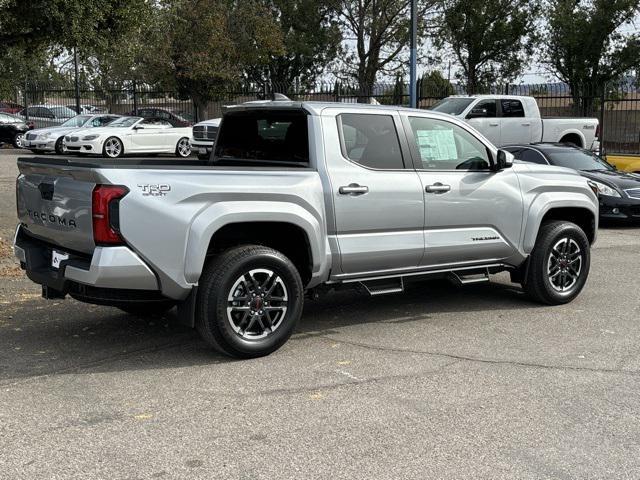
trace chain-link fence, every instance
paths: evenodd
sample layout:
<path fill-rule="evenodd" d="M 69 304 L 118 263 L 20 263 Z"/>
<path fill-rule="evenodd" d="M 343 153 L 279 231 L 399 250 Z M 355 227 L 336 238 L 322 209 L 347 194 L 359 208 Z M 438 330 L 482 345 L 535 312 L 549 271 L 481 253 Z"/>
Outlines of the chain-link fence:
<path fill-rule="evenodd" d="M 44 118 L 36 116 L 47 112 L 36 107 L 67 107 L 75 112 L 79 103 L 82 113 L 101 112 L 119 114 L 129 114 L 151 109 L 157 114 L 162 112 L 179 117 L 190 123 L 221 116 L 225 105 L 237 104 L 252 100 L 270 98 L 275 93 L 283 93 L 293 100 L 304 101 L 325 101 L 347 103 L 373 103 L 408 106 L 409 90 L 406 83 L 379 83 L 368 89 L 344 82 L 328 82 L 305 86 L 276 84 L 231 86 L 220 90 L 206 102 L 196 102 L 188 96 L 147 85 L 128 82 L 117 88 L 80 87 L 77 95 L 73 83 L 55 85 L 31 84 L 16 86 L 15 96 L 0 103 L 0 111 L 8 109 L 29 117 L 36 127 L 60 123 L 66 118 Z M 488 87 L 481 93 L 535 96 L 543 117 L 594 117 L 600 119 L 600 138 L 607 153 L 640 154 L 640 88 L 634 82 L 621 82 L 601 88 L 582 88 L 580 92 L 573 92 L 566 84 L 499 85 Z M 451 95 L 463 95 L 467 93 L 462 86 L 445 82 L 438 84 L 421 80 L 417 86 L 419 108 L 428 109 L 441 99 Z M 69 111 L 63 110 L 65 115 L 71 115 Z"/>

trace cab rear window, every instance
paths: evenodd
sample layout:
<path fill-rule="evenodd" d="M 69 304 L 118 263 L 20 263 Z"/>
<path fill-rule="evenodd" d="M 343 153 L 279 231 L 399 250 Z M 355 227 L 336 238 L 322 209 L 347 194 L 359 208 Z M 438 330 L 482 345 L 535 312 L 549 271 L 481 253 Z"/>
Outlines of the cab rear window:
<path fill-rule="evenodd" d="M 256 109 L 247 111 L 229 112 L 224 117 L 219 132 L 213 161 L 214 165 L 280 166 L 289 167 L 307 167 L 309 163 L 309 153 L 307 115 L 303 110 L 294 110 L 264 111 Z"/>

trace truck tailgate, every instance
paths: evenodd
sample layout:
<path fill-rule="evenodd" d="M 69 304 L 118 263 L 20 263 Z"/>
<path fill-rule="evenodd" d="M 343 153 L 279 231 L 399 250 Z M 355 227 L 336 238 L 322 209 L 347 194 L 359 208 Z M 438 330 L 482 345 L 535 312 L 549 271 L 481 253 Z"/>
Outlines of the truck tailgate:
<path fill-rule="evenodd" d="M 72 168 L 40 163 L 31 163 L 27 160 L 19 160 L 18 165 L 20 172 L 16 185 L 17 205 L 17 212 L 19 220 L 28 233 L 35 237 L 66 249 L 91 254 L 94 249 L 92 214 L 92 194 L 95 184 L 90 170 L 77 171 Z"/>

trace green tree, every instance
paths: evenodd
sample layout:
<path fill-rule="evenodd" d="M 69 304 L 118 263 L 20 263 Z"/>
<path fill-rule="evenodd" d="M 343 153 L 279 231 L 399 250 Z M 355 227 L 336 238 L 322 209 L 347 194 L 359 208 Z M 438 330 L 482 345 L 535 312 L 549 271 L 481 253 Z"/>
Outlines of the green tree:
<path fill-rule="evenodd" d="M 640 38 L 637 34 L 625 35 L 618 30 L 621 25 L 634 19 L 640 9 L 640 0 L 551 0 L 548 7 L 547 29 L 543 54 L 546 62 L 560 79 L 569 85 L 574 101 L 574 106 L 585 115 L 592 114 L 594 109 L 594 98 L 600 95 L 607 82 L 617 81 L 625 72 L 640 65 Z"/>
<path fill-rule="evenodd" d="M 338 53 L 342 39 L 341 33 L 330 1 L 324 0 L 265 0 L 265 4 L 282 33 L 284 49 L 283 53 L 271 55 L 267 63 L 248 67 L 247 78 L 260 84 L 271 83 L 281 90 L 293 85 L 294 81 L 298 81 L 302 87 L 310 86 L 334 59 Z"/>
<path fill-rule="evenodd" d="M 494 82 L 501 80 L 511 80 L 521 72 L 533 51 L 534 36 L 526 33 L 534 31 L 534 22 L 539 10 L 539 5 L 536 0 L 440 0 L 442 15 L 441 23 L 435 43 L 441 47 L 447 46 L 451 48 L 459 64 L 461 70 L 458 76 L 465 85 L 470 94 L 476 93 Z"/>
<path fill-rule="evenodd" d="M 435 70 L 427 74 L 423 75 L 419 82 L 420 92 L 420 97 L 435 98 L 443 98 L 454 94 L 455 90 L 450 81 L 443 77 L 443 76 L 439 71 Z"/>
<path fill-rule="evenodd" d="M 379 73 L 396 74 L 404 70 L 406 62 L 402 62 L 404 54 L 408 53 L 410 29 L 410 0 L 333 0 L 333 6 L 339 13 L 339 19 L 344 35 L 350 40 L 355 41 L 355 47 L 344 58 L 342 68 L 348 77 L 355 79 L 362 95 L 371 95 Z M 421 36 L 427 27 L 436 0 L 418 0 L 418 31 Z"/>
<path fill-rule="evenodd" d="M 191 97 L 200 112 L 205 111 L 207 104 L 223 92 L 223 88 L 234 82 L 240 83 L 243 73 L 248 67 L 265 66 L 273 56 L 284 53 L 281 31 L 267 8 L 257 0 L 170 0 L 164 8 L 165 22 L 168 41 L 158 47 L 159 65 L 164 58 L 180 92 Z"/>

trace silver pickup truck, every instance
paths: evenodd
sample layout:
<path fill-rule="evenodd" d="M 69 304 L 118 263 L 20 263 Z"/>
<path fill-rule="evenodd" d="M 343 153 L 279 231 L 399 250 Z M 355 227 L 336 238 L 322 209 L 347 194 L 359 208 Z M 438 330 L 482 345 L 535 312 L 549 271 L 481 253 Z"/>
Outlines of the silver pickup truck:
<path fill-rule="evenodd" d="M 590 249 L 597 232 L 598 200 L 587 180 L 573 171 L 557 167 L 514 163 L 512 155 L 496 148 L 468 124 L 449 115 L 395 107 L 282 101 L 233 106 L 224 116 L 210 160 L 130 159 L 23 158 L 18 160 L 17 200 L 19 223 L 15 237 L 15 252 L 30 279 L 42 285 L 45 298 L 71 297 L 84 302 L 114 306 L 135 314 L 159 312 L 178 306 L 178 318 L 197 329 L 210 346 L 234 357 L 254 357 L 269 354 L 287 341 L 301 315 L 305 295 L 347 284 L 360 284 L 372 295 L 402 291 L 407 280 L 428 276 L 446 277 L 460 284 L 489 280 L 489 275 L 508 270 L 534 301 L 558 305 L 575 299 L 586 283 L 590 265 Z"/>

